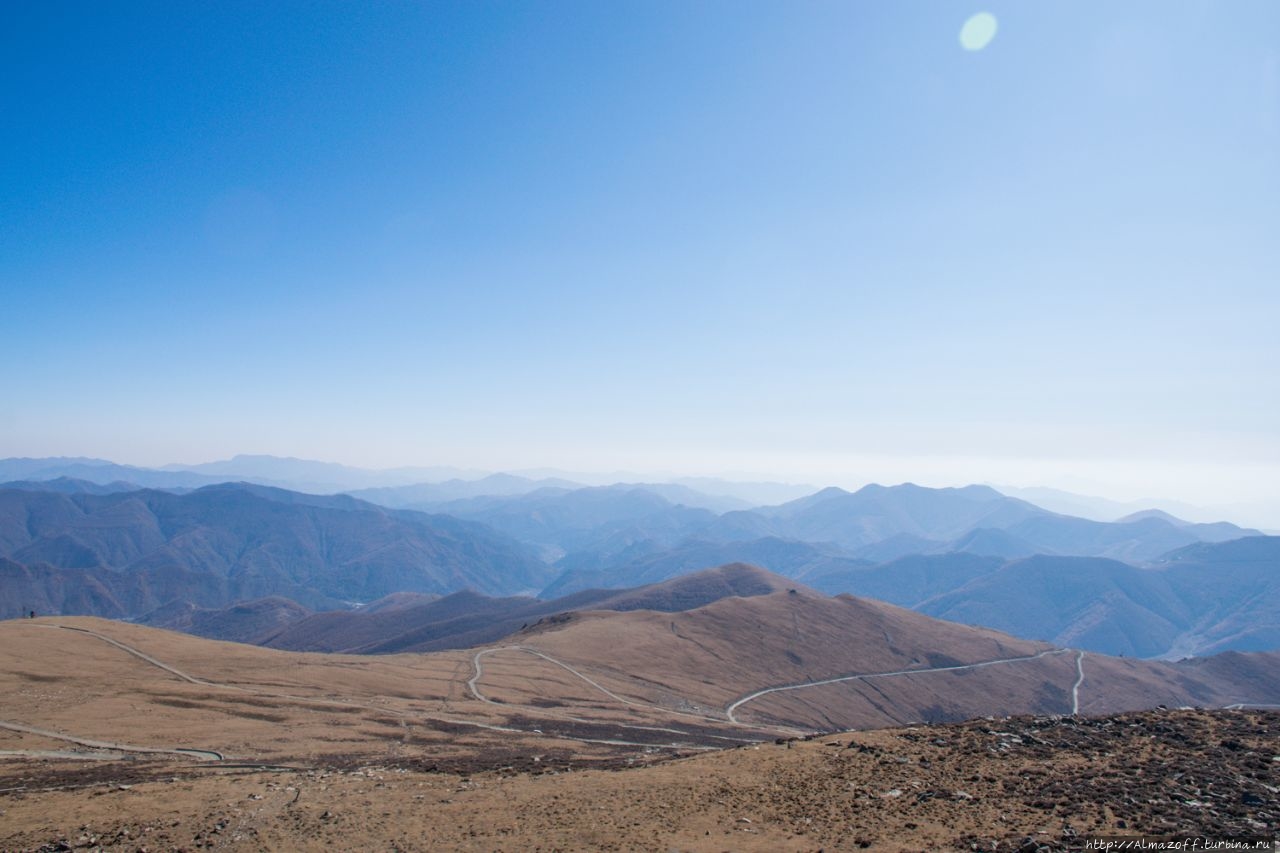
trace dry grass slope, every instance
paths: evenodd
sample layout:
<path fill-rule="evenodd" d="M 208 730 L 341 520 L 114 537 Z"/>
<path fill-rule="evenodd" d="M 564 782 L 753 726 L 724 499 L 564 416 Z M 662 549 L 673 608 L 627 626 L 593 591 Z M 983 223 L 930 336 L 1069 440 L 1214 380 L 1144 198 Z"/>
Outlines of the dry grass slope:
<path fill-rule="evenodd" d="M 1273 781 L 1274 717 L 1260 712 L 1172 714 L 1173 722 L 1102 723 L 1061 716 L 1075 705 L 1090 714 L 1155 705 L 1280 702 L 1276 655 L 1243 655 L 1185 666 L 1087 656 L 936 620 L 888 605 L 845 597 L 829 598 L 801 588 L 744 598 L 731 597 L 683 613 L 594 611 L 556 616 L 486 649 L 374 657 L 295 653 L 209 640 L 91 617 L 0 622 L 0 849 L 37 849 L 54 842 L 118 849 L 472 849 L 812 849 L 864 840 L 880 849 L 942 849 L 1010 838 L 1020 832 L 1111 826 L 1177 827 L 1179 814 L 1222 827 L 1274 827 L 1275 817 L 1258 785 Z M 977 723 L 943 731 L 871 732 L 838 741 L 793 742 L 797 733 L 1013 713 L 1051 714 L 1033 721 Z M 1207 756 L 1217 763 L 1171 778 L 1184 801 L 1127 793 L 1165 764 L 1190 767 Z M 1185 798 L 1213 804 L 1209 811 L 1188 812 Z M 1035 769 L 1054 760 L 1054 775 Z"/>

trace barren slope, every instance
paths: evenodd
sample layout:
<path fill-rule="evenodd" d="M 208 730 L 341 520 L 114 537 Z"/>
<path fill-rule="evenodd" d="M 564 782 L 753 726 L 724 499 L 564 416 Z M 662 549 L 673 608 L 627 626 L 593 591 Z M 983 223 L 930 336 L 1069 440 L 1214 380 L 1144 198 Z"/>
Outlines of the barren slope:
<path fill-rule="evenodd" d="M 480 773 L 424 772 L 391 762 L 319 767 L 291 773 L 179 769 L 159 780 L 147 778 L 148 764 L 92 767 L 65 762 L 30 766 L 0 763 L 0 849 L 22 851 L 96 847 L 109 851 L 197 849 L 326 851 L 335 850 L 566 850 L 801 851 L 830 850 L 1007 852 L 1079 850 L 1081 834 L 1187 833 L 1211 836 L 1276 835 L 1280 822 L 1273 782 L 1280 714 L 1260 712 L 1161 712 L 1102 719 L 1024 718 L 860 733 L 730 750 L 615 772 L 592 770 L 565 773 L 535 763 Z"/>
<path fill-rule="evenodd" d="M 1179 733 L 1160 723 L 1137 732 L 1062 714 L 1157 704 L 1280 704 L 1280 655 L 1235 654 L 1178 666 L 1081 654 L 931 619 L 893 606 L 799 589 L 727 599 L 685 612 L 587 612 L 553 616 L 498 645 L 475 650 L 373 657 L 293 653 L 207 640 L 155 629 L 88 618 L 0 622 L 0 797 L 0 848 L 33 849 L 54 841 L 134 850 L 144 834 L 166 849 L 197 846 L 237 849 L 281 848 L 524 849 L 539 845 L 572 849 L 808 849 L 862 839 L 880 849 L 971 849 L 980 837 L 1006 838 L 1032 830 L 1115 827 L 1117 818 L 1162 830 L 1212 818 L 1212 827 L 1275 829 L 1275 813 L 1252 780 L 1273 776 L 1271 757 L 1256 752 L 1275 735 L 1273 717 L 1183 715 Z M 1051 713 L 1044 721 L 979 723 L 941 733 L 869 733 L 828 746 L 774 743 L 798 732 L 1016 712 Z M 1214 807 L 1190 814 L 1182 801 L 1132 795 L 1135 773 L 1185 764 L 1172 783 Z M 570 769 L 647 767 L 643 773 L 564 773 Z M 1224 791 L 1255 800 L 1218 804 Z M 255 773 L 254 781 L 228 779 L 226 774 Z M 1035 769 L 1056 760 L 1054 775 Z M 660 763 L 704 753 L 710 758 Z"/>
<path fill-rule="evenodd" d="M 735 719 L 819 729 L 884 726 L 916 721 L 941 721 L 1012 712 L 1059 713 L 1104 713 L 1166 705 L 1215 705 L 1280 702 L 1280 655 L 1239 655 L 1240 667 L 1212 665 L 1213 659 L 1175 665 L 1086 654 L 1016 639 L 997 632 L 944 622 L 884 603 L 844 596 L 831 598 L 800 588 L 793 592 L 729 599 L 683 613 L 569 614 L 510 638 L 616 678 L 615 689 L 626 691 L 626 680 L 653 686 L 638 695 L 660 702 L 664 690 L 702 707 L 734 708 Z"/>

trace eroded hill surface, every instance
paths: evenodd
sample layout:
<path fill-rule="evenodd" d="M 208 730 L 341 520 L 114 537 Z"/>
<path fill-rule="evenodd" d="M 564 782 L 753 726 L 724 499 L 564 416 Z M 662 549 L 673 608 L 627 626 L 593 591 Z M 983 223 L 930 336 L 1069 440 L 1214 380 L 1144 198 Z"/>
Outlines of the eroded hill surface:
<path fill-rule="evenodd" d="M 93 847 L 109 851 L 164 850 L 557 850 L 812 851 L 816 850 L 945 851 L 1079 850 L 1085 834 L 1184 833 L 1211 836 L 1274 836 L 1280 829 L 1275 787 L 1280 713 L 1257 711 L 1162 711 L 1103 718 L 1019 717 L 772 742 L 622 770 L 575 770 L 543 753 L 480 773 L 446 766 L 425 769 L 394 759 L 351 764 L 328 762 L 295 769 L 222 769 L 157 760 L 87 766 L 85 762 L 0 762 L 0 848 L 19 852 Z"/>

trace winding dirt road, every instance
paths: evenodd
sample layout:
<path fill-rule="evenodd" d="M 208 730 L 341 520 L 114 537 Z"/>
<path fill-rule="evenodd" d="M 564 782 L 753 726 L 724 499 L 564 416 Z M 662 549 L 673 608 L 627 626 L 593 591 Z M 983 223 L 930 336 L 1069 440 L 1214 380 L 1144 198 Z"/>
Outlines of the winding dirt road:
<path fill-rule="evenodd" d="M 739 722 L 735 713 L 738 708 L 756 699 L 772 693 L 797 690 L 836 683 L 942 672 L 952 672 L 1035 660 L 1048 656 L 1069 653 L 1069 649 L 1051 649 L 1027 656 L 991 660 L 968 664 L 918 669 L 912 669 L 875 673 L 858 674 L 771 687 L 757 691 L 739 699 L 725 708 L 728 721 L 735 723 Z"/>
<path fill-rule="evenodd" d="M 1072 688 L 1072 705 L 1071 714 L 1074 716 L 1079 714 L 1079 690 L 1084 681 L 1083 662 L 1085 652 L 1081 650 L 1077 652 L 1076 665 L 1078 676 Z"/>
<path fill-rule="evenodd" d="M 171 748 L 158 748 L 82 738 L 27 725 L 0 720 L 0 728 L 22 733 L 31 734 L 72 743 L 90 748 L 129 753 L 164 754 L 174 754 L 206 761 L 224 761 L 223 753 L 211 750 L 175 747 Z"/>
<path fill-rule="evenodd" d="M 51 626 L 43 625 L 40 627 L 45 627 L 79 632 L 96 638 L 112 645 L 126 652 L 187 682 L 207 686 L 216 686 L 225 687 L 228 685 L 215 685 L 214 683 L 193 677 L 133 647 L 129 646 L 103 634 L 79 627 L 63 625 L 57 625 Z"/>
<path fill-rule="evenodd" d="M 527 735 L 595 744 L 676 750 L 713 750 L 721 747 L 687 742 L 649 743 L 619 739 L 585 737 L 564 733 L 545 733 L 537 729 L 519 728 L 452 716 L 434 715 L 418 711 L 408 712 L 382 706 L 346 700 L 300 696 L 261 690 L 198 678 L 120 641 L 92 630 L 73 626 L 55 625 L 48 628 L 75 631 L 109 644 L 188 683 L 294 702 L 330 706 L 354 707 L 384 713 L 391 713 L 404 718 L 427 720 L 497 732 Z M 223 753 L 210 749 L 162 748 L 142 747 L 98 741 L 61 734 L 16 723 L 0 723 L 3 727 L 63 740 L 84 746 L 128 752 L 144 752 L 183 755 L 206 761 L 224 761 Z M 649 707 L 619 696 L 570 666 L 534 649 L 507 647 L 536 655 L 564 669 L 619 702 L 639 708 Z M 617 728 L 666 732 L 694 739 L 713 739 L 741 743 L 743 739 L 705 734 L 694 734 L 675 729 L 614 723 Z M 478 659 L 485 654 L 505 649 L 489 649 L 477 653 L 475 657 L 476 672 L 466 684 L 475 698 L 490 705 L 502 706 L 480 694 L 475 683 L 482 673 Z M 565 715 L 548 715 L 582 723 L 593 722 Z M 673 712 L 651 706 L 666 713 Z"/>
<path fill-rule="evenodd" d="M 624 705 L 671 715 L 682 716 L 723 724 L 725 719 L 678 711 L 660 706 L 627 699 L 615 693 L 572 666 L 534 648 L 522 646 L 506 646 L 480 650 L 473 657 L 473 675 L 467 680 L 467 688 L 474 698 L 482 702 L 501 707 L 511 707 L 506 703 L 495 702 L 479 691 L 478 682 L 483 675 L 482 659 L 488 655 L 505 651 L 518 651 L 539 657 L 563 669 L 612 699 Z M 662 732 L 691 738 L 720 740 L 736 744 L 744 743 L 744 738 L 703 733 L 695 734 L 684 730 L 666 727 L 616 723 L 617 727 L 631 730 Z M 572 722 L 589 723 L 593 721 L 568 714 L 539 709 L 539 713 Z M 713 747 L 671 743 L 663 745 L 645 744 L 640 745 L 685 749 L 715 749 Z M 627 744 L 617 741 L 597 741 L 616 744 Z M 757 729 L 762 727 L 746 725 L 745 728 Z"/>
<path fill-rule="evenodd" d="M 467 682 L 467 686 L 472 695 L 480 701 L 490 704 L 497 704 L 480 693 L 477 687 L 477 682 L 482 675 L 481 658 L 486 655 L 504 651 L 518 651 L 537 656 L 565 670 L 614 700 L 628 706 L 647 708 L 655 707 L 627 699 L 616 694 L 576 669 L 536 649 L 522 646 L 506 646 L 479 651 L 473 656 L 474 674 Z"/>

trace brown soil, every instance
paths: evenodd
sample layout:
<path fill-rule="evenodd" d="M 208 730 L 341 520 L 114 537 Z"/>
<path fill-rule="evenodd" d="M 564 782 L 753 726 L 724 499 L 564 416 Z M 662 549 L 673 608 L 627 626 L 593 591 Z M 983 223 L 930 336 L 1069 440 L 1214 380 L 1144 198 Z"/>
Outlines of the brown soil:
<path fill-rule="evenodd" d="M 1089 833 L 1194 833 L 1217 837 L 1280 833 L 1280 806 L 1276 793 L 1280 713 L 1171 711 L 1092 719 L 1026 717 L 839 735 L 732 749 L 630 769 L 583 769 L 574 755 L 486 755 L 471 766 L 420 767 L 333 761 L 290 772 L 229 769 L 170 761 L 118 762 L 89 766 L 72 762 L 11 761 L 0 763 L 0 849 L 9 850 L 511 850 L 1047 850 L 1079 849 L 1079 836 Z M 513 763 L 478 771 L 472 768 L 509 760 Z"/>
<path fill-rule="evenodd" d="M 475 651 L 370 657 L 279 652 L 100 620 L 17 620 L 0 624 L 0 850 L 116 850 L 966 850 L 1066 849 L 1084 832 L 1195 831 L 1231 835 L 1279 832 L 1277 713 L 1258 711 L 1166 711 L 1102 718 L 1033 715 L 795 740 L 785 732 L 853 719 L 872 725 L 964 715 L 1003 700 L 1036 712 L 1065 706 L 1077 674 L 1074 653 L 1055 652 L 1032 661 L 768 693 L 730 722 L 725 703 L 759 688 L 796 681 L 797 666 L 813 678 L 913 664 L 923 668 L 1035 652 L 1038 647 L 876 606 L 855 609 L 852 627 L 840 620 L 849 604 L 824 605 L 786 594 L 723 602 L 688 614 L 587 614 L 514 640 L 527 647 L 485 650 L 478 676 Z M 1157 665 L 1089 656 L 1085 659 L 1082 710 L 1105 710 L 1106 701 L 1142 702 L 1172 689 Z"/>

